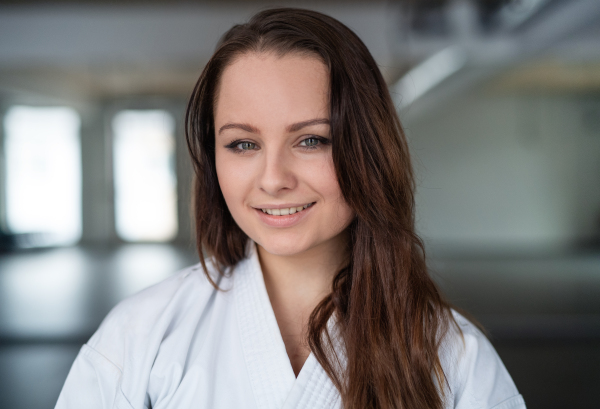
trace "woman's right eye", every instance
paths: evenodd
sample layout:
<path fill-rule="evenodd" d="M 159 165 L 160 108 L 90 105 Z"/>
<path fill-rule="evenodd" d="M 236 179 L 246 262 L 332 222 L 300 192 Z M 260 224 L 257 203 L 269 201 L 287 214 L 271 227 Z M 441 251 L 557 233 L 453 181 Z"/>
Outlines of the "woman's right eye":
<path fill-rule="evenodd" d="M 242 153 L 258 149 L 256 143 L 247 141 L 242 141 L 236 140 L 225 146 L 225 147 L 233 152 L 238 153 Z"/>
<path fill-rule="evenodd" d="M 255 149 L 256 145 L 255 143 L 251 142 L 241 142 L 237 144 L 238 149 L 245 150 L 251 150 Z"/>

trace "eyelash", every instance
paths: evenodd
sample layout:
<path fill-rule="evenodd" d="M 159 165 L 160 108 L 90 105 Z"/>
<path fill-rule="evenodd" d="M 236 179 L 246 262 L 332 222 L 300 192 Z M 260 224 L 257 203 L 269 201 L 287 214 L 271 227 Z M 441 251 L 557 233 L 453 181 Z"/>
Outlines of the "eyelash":
<path fill-rule="evenodd" d="M 306 151 L 319 149 L 320 145 L 327 145 L 331 142 L 329 139 L 322 137 L 313 135 L 303 139 L 300 143 L 307 141 L 305 140 L 313 139 L 317 140 L 319 143 L 313 146 L 299 146 Z M 241 149 L 237 146 L 243 143 L 250 143 L 256 145 L 256 143 L 245 140 L 234 140 L 229 144 L 224 147 L 235 153 L 242 154 L 246 153 L 250 151 L 249 149 Z"/>

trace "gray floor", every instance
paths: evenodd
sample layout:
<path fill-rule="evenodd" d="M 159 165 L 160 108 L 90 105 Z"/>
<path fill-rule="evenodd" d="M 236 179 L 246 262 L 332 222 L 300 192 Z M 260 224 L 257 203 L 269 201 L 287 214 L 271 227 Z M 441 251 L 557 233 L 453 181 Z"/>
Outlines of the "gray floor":
<path fill-rule="evenodd" d="M 484 327 L 530 409 L 600 408 L 600 251 L 569 252 L 548 250 L 529 254 L 496 255 L 459 252 L 434 253 L 430 266 L 437 282 L 454 304 L 469 311 Z"/>
<path fill-rule="evenodd" d="M 486 327 L 494 344 L 530 408 L 600 408 L 600 252 L 560 253 L 552 252 L 523 255 L 489 255 L 460 252 L 434 252 L 430 264 L 434 276 L 452 302 L 468 311 Z M 0 408 L 21 409 L 52 408 L 71 364 L 81 345 L 91 334 L 111 307 L 121 299 L 166 277 L 184 266 L 198 262 L 193 249 L 166 245 L 124 245 L 115 248 L 80 247 L 6 254 L 0 255 Z"/>

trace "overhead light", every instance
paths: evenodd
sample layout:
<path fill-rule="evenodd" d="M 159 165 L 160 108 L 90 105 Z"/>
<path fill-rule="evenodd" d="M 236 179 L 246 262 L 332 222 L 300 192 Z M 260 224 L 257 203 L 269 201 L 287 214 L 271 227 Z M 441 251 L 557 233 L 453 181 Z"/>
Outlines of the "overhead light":
<path fill-rule="evenodd" d="M 466 63 L 467 58 L 466 53 L 462 48 L 455 46 L 451 46 L 436 53 L 413 68 L 407 73 L 395 84 L 391 87 L 392 94 L 398 109 L 402 109 L 410 105 L 415 101 L 426 93 L 462 68 Z"/>

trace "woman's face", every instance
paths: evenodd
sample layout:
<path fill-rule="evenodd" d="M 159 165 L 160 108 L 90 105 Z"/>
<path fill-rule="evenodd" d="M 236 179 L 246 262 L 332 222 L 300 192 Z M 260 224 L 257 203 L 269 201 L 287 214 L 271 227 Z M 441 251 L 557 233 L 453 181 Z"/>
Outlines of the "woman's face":
<path fill-rule="evenodd" d="M 216 169 L 220 186 L 229 210 L 237 224 L 247 235 L 272 255 L 296 255 L 317 247 L 330 245 L 343 240 L 342 233 L 352 220 L 353 212 L 343 199 L 333 166 L 329 121 L 328 70 L 322 62 L 315 58 L 293 54 L 281 57 L 268 53 L 248 53 L 238 58 L 223 71 L 215 108 Z"/>

